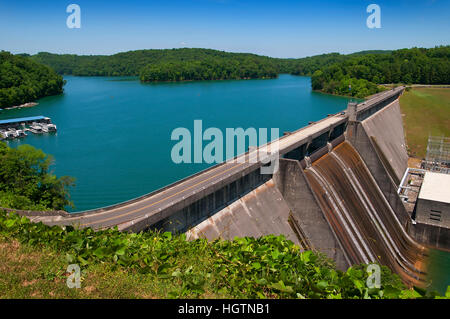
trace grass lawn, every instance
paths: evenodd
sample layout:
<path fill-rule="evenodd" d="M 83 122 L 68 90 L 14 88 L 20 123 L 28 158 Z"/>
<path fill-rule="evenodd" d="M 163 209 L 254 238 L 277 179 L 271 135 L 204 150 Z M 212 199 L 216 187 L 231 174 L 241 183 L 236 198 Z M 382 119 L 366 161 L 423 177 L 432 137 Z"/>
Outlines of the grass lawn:
<path fill-rule="evenodd" d="M 450 88 L 421 88 L 417 87 L 405 92 L 400 99 L 400 104 L 403 117 L 407 145 L 410 156 L 418 158 L 425 158 L 428 138 L 429 135 L 438 136 L 450 136 Z"/>
<path fill-rule="evenodd" d="M 0 300 L 5 298 L 24 299 L 43 298 L 48 299 L 83 298 L 110 298 L 114 299 L 121 298 L 139 299 L 162 298 L 168 298 L 171 291 L 178 291 L 182 289 L 183 284 L 180 280 L 172 278 L 164 280 L 157 276 L 146 274 L 142 274 L 137 271 L 115 266 L 109 263 L 95 264 L 82 268 L 81 281 L 81 288 L 68 288 L 66 282 L 69 275 L 66 271 L 68 264 L 64 254 L 42 247 L 32 247 L 20 244 L 18 241 L 0 237 Z M 206 291 L 199 295 L 188 295 L 184 298 L 231 298 L 231 296 L 208 292 L 207 286 Z M 206 261 L 193 256 L 182 261 L 188 263 L 194 267 L 201 268 L 212 265 L 200 265 Z"/>

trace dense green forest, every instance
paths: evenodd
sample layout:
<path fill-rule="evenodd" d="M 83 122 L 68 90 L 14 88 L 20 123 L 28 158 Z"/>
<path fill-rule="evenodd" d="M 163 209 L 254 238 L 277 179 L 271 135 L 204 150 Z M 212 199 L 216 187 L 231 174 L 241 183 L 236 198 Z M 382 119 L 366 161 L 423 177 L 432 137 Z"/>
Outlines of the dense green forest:
<path fill-rule="evenodd" d="M 32 56 L 32 60 L 48 65 L 60 74 L 67 75 L 96 76 L 139 76 L 146 81 L 156 80 L 163 81 L 205 79 L 229 79 L 252 78 L 269 78 L 276 77 L 278 73 L 276 60 L 268 57 L 244 53 L 231 53 L 208 49 L 198 49 L 182 48 L 184 49 L 140 50 L 120 53 L 109 56 L 93 56 L 61 55 L 42 52 Z"/>
<path fill-rule="evenodd" d="M 364 97 L 379 92 L 385 88 L 379 84 L 389 83 L 450 84 L 450 46 L 441 46 L 429 49 L 417 48 L 388 51 L 377 50 L 363 51 L 347 55 L 332 53 L 297 59 L 281 59 L 242 53 L 231 53 L 208 49 L 190 49 L 142 50 L 120 53 L 109 56 L 94 56 L 60 55 L 42 52 L 31 57 L 35 61 L 49 66 L 60 74 L 92 76 L 140 76 L 141 81 L 171 81 L 194 80 L 265 78 L 274 78 L 280 73 L 287 73 L 312 77 L 312 89 L 328 93 Z"/>
<path fill-rule="evenodd" d="M 377 85 L 380 84 L 395 83 L 414 84 L 450 84 L 450 46 L 445 46 L 428 49 L 416 48 L 398 50 L 386 53 L 374 53 L 345 55 L 330 55 L 313 57 L 300 62 L 293 74 L 312 75 L 312 88 L 323 92 L 342 95 L 350 95 L 358 97 L 364 97 L 378 92 L 384 88 Z M 351 84 L 351 91 L 348 89 Z"/>
<path fill-rule="evenodd" d="M 66 176 L 58 178 L 50 172 L 49 168 L 52 163 L 52 157 L 29 145 L 21 145 L 16 148 L 10 148 L 4 143 L 0 141 L 0 207 L 33 210 L 62 210 L 66 205 L 73 206 L 69 199 L 68 187 L 73 185 L 74 179 Z"/>
<path fill-rule="evenodd" d="M 8 52 L 2 51 L 0 53 L 0 108 L 4 108 L 23 104 L 46 96 L 59 94 L 63 92 L 64 81 L 62 77 L 54 72 L 50 67 L 37 63 L 24 56 L 14 55 Z"/>
<path fill-rule="evenodd" d="M 141 70 L 140 77 L 141 81 L 172 81 L 195 80 L 208 80 L 239 79 L 274 78 L 278 75 L 277 68 L 271 63 L 265 63 L 253 58 L 248 57 L 240 59 L 227 59 L 209 58 L 204 60 L 198 61 L 162 62 L 148 65 Z"/>

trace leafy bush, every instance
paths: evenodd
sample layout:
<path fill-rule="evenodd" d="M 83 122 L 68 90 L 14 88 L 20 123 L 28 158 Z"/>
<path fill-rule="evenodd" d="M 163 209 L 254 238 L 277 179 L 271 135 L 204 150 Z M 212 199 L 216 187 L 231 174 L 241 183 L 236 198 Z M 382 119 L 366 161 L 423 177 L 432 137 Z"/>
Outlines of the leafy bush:
<path fill-rule="evenodd" d="M 74 179 L 66 176 L 58 178 L 50 172 L 49 168 L 52 162 L 52 157 L 47 155 L 43 152 L 29 145 L 21 145 L 17 148 L 10 148 L 4 143 L 0 141 L 0 207 L 8 208 L 38 210 L 57 210 L 64 209 L 65 206 L 73 204 L 69 201 L 68 187 L 73 185 Z"/>

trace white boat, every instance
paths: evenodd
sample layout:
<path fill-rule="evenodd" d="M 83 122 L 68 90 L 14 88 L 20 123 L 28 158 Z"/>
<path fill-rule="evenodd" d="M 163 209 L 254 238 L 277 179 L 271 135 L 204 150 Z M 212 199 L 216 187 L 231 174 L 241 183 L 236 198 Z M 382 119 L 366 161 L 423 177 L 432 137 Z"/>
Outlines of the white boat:
<path fill-rule="evenodd" d="M 19 137 L 19 133 L 14 129 L 10 129 L 12 128 L 8 129 L 7 134 L 8 132 L 8 137 L 13 138 Z"/>
<path fill-rule="evenodd" d="M 42 133 L 44 132 L 42 126 L 39 124 L 35 122 L 33 122 L 31 126 L 30 124 L 30 128 L 33 133 Z"/>
<path fill-rule="evenodd" d="M 48 132 L 56 132 L 57 130 L 57 128 L 55 124 L 47 124 L 47 128 Z"/>
<path fill-rule="evenodd" d="M 41 123 L 40 125 L 42 129 L 43 132 L 48 133 L 49 132 L 48 128 L 46 124 Z"/>
<path fill-rule="evenodd" d="M 38 125 L 40 125 L 43 131 L 44 132 L 49 133 L 58 131 L 57 130 L 56 125 L 50 123 L 50 124 L 41 123 Z"/>
<path fill-rule="evenodd" d="M 16 131 L 18 135 L 18 137 L 26 137 L 27 135 L 25 131 L 23 130 L 18 130 Z"/>

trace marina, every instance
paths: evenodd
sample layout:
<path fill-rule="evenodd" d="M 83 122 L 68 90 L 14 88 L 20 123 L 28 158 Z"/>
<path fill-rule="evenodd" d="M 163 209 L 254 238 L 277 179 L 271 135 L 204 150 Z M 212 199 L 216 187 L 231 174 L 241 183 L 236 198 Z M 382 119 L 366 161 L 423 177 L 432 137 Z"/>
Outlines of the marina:
<path fill-rule="evenodd" d="M 43 116 L 35 116 L 33 117 L 28 117 L 16 118 L 4 120 L 0 120 L 0 139 L 9 139 L 22 138 L 28 136 L 27 132 L 30 132 L 34 134 L 52 133 L 56 133 L 57 129 L 56 125 L 52 123 L 50 118 Z"/>

